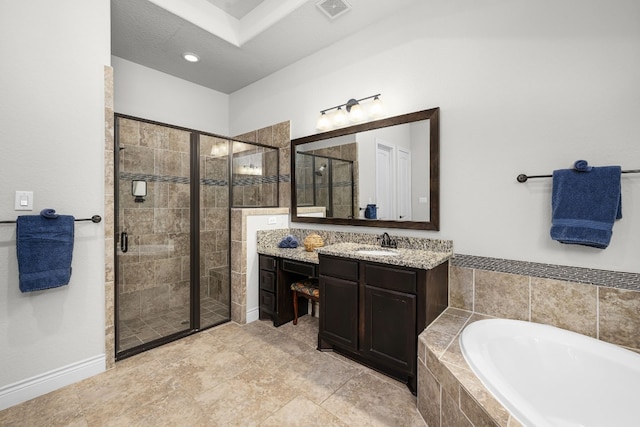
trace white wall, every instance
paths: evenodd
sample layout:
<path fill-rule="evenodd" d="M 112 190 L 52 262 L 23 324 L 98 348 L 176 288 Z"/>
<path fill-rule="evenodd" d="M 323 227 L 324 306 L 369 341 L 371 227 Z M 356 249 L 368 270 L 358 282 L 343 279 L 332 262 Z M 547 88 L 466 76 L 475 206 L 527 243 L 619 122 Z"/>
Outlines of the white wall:
<path fill-rule="evenodd" d="M 556 169 L 570 167 L 576 159 L 585 159 L 594 165 L 620 164 L 624 169 L 640 169 L 640 78 L 640 1 L 620 0 L 613 3 L 600 0 L 528 1 L 482 0 L 462 0 L 450 2 L 424 1 L 332 46 L 230 95 L 230 134 L 238 134 L 290 118 L 293 138 L 315 133 L 315 123 L 320 110 L 355 97 L 362 97 L 381 92 L 388 114 L 393 115 L 441 106 L 441 232 L 398 231 L 393 233 L 452 239 L 457 253 L 640 273 L 640 175 L 623 175 L 623 219 L 615 224 L 612 244 L 605 250 L 559 244 L 549 238 L 551 181 L 547 179 L 532 180 L 525 184 L 516 183 L 518 173 L 547 174 Z"/>
<path fill-rule="evenodd" d="M 114 106 L 115 112 L 168 124 L 225 136 L 229 135 L 228 95 L 172 76 L 112 55 L 112 65 L 114 69 Z"/>
<path fill-rule="evenodd" d="M 429 199 L 430 193 L 429 186 L 425 185 L 415 185 L 415 183 L 425 183 L 429 182 L 430 176 L 430 165 L 419 159 L 429 159 L 430 139 L 430 121 L 427 121 L 415 123 L 411 125 L 411 156 L 412 160 L 411 175 L 412 185 L 411 197 L 412 219 L 430 218 L 430 206 Z M 421 198 L 426 201 L 420 202 Z"/>
<path fill-rule="evenodd" d="M 410 125 L 402 125 L 404 126 L 390 127 L 359 133 L 357 137 L 359 173 L 358 182 L 359 186 L 358 190 L 359 194 L 359 208 L 365 209 L 367 204 L 381 204 L 377 199 L 376 186 L 377 143 L 380 142 L 393 146 L 403 148 L 410 149 Z"/>
<path fill-rule="evenodd" d="M 110 4 L 108 0 L 64 0 L 53 2 L 46 0 L 31 0 L 0 3 L 0 104 L 0 220 L 13 220 L 20 214 L 38 214 L 44 208 L 54 208 L 60 213 L 84 218 L 97 214 L 104 216 L 104 66 L 110 63 Z M 80 378 L 70 370 L 80 369 L 82 376 L 104 370 L 104 224 L 76 223 L 71 282 L 68 286 L 25 294 L 19 292 L 15 225 L 0 225 L 0 410 L 25 396 L 21 393 L 40 387 L 39 392 L 45 392 Z M 34 209 L 30 212 L 14 212 L 14 195 L 16 190 L 34 191 Z"/>

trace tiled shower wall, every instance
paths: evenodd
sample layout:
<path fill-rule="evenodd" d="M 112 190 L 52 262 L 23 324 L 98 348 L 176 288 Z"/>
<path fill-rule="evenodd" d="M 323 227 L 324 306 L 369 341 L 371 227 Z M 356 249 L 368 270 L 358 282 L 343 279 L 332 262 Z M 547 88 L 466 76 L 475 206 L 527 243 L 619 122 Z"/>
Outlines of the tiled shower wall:
<path fill-rule="evenodd" d="M 247 149 L 248 144 L 244 144 L 233 142 L 234 147 L 241 145 L 243 150 L 242 152 L 234 154 L 233 166 L 234 170 L 232 176 L 232 187 L 233 195 L 232 206 L 235 208 L 242 208 L 273 207 L 278 206 L 278 158 L 279 154 L 277 149 L 257 146 L 251 146 Z M 237 166 L 247 164 L 255 161 L 257 162 L 256 166 L 261 168 L 262 173 L 259 175 L 249 175 L 241 172 Z"/>
<path fill-rule="evenodd" d="M 115 123 L 113 100 L 114 93 L 113 88 L 113 68 L 105 65 L 104 69 L 105 125 L 104 158 L 104 220 L 105 248 L 105 369 L 115 368 L 115 315 L 114 308 L 115 302 L 114 283 L 115 279 L 114 272 L 114 247 L 115 243 L 114 211 L 114 121 Z"/>
<path fill-rule="evenodd" d="M 357 145 L 356 142 L 317 150 L 311 150 L 306 153 L 346 160 L 346 162 L 333 161 L 333 212 L 332 216 L 342 218 L 357 217 L 359 213 L 352 210 L 358 207 L 357 195 L 359 194 L 358 187 Z M 329 206 L 328 195 L 329 188 L 328 175 L 315 176 L 316 188 L 314 188 L 314 173 L 312 156 L 299 155 L 296 161 L 298 168 L 296 186 L 298 205 L 312 205 L 314 198 L 314 191 L 318 189 L 316 205 L 321 206 Z M 316 158 L 316 169 L 323 163 L 322 158 Z"/>
<path fill-rule="evenodd" d="M 229 140 L 222 138 L 200 135 L 200 175 L 201 179 L 200 196 L 200 239 L 201 243 L 200 270 L 200 297 L 210 297 L 224 305 L 228 305 L 230 296 L 229 275 L 229 210 L 228 155 L 217 156 L 212 154 L 214 145 L 226 146 Z"/>
<path fill-rule="evenodd" d="M 119 129 L 120 157 L 119 196 L 119 229 L 129 233 L 129 249 L 127 253 L 120 253 L 118 278 L 120 319 L 126 320 L 146 315 L 162 313 L 169 308 L 189 305 L 190 269 L 190 203 L 189 175 L 190 171 L 190 132 L 134 120 L 119 118 Z M 147 181 L 147 197 L 144 203 L 135 203 L 131 191 L 131 182 L 134 178 Z"/>
<path fill-rule="evenodd" d="M 247 276 L 246 272 L 247 256 L 245 229 L 246 214 L 251 212 L 251 209 L 232 209 L 231 242 L 231 319 L 236 322 L 242 324 L 246 323 L 247 304 L 246 300 Z M 279 202 L 278 207 L 290 207 L 291 190 L 290 179 L 290 122 L 287 121 L 234 137 L 239 140 L 249 142 L 255 142 L 278 149 L 279 161 L 278 188 Z M 278 209 L 273 212 L 280 212 Z"/>

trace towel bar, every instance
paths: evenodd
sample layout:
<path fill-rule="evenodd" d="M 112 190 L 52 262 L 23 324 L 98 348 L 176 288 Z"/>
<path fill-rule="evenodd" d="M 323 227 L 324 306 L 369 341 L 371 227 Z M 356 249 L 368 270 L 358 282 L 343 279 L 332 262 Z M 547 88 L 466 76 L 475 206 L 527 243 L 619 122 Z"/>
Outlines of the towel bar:
<path fill-rule="evenodd" d="M 516 177 L 518 182 L 523 183 L 527 181 L 528 179 L 541 178 L 550 178 L 553 176 L 551 175 L 531 175 L 529 176 L 525 174 L 521 174 Z M 622 173 L 640 173 L 640 169 L 636 169 L 632 170 L 624 170 L 620 172 Z"/>
<path fill-rule="evenodd" d="M 77 222 L 86 221 L 90 221 L 94 223 L 100 223 L 102 219 L 100 215 L 95 215 L 90 218 L 76 219 L 74 220 Z M 11 221 L 0 221 L 0 224 L 7 224 L 16 223 L 16 219 Z"/>

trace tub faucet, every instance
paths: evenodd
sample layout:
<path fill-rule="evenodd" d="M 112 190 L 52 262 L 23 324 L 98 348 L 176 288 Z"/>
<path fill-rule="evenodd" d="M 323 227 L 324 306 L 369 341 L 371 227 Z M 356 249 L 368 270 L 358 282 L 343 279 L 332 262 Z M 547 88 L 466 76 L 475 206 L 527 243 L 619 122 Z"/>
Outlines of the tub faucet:
<path fill-rule="evenodd" d="M 396 239 L 392 239 L 387 232 L 385 232 L 380 236 L 378 238 L 381 242 L 381 247 L 386 248 L 397 248 L 397 243 Z"/>

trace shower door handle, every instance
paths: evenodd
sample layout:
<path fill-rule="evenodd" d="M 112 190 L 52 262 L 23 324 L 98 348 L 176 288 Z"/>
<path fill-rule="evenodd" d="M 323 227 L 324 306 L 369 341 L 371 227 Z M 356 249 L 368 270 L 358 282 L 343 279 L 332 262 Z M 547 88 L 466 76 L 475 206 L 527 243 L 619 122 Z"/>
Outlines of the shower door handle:
<path fill-rule="evenodd" d="M 121 250 L 124 254 L 125 253 L 128 251 L 128 236 L 126 232 L 121 232 L 120 239 L 120 244 Z"/>

